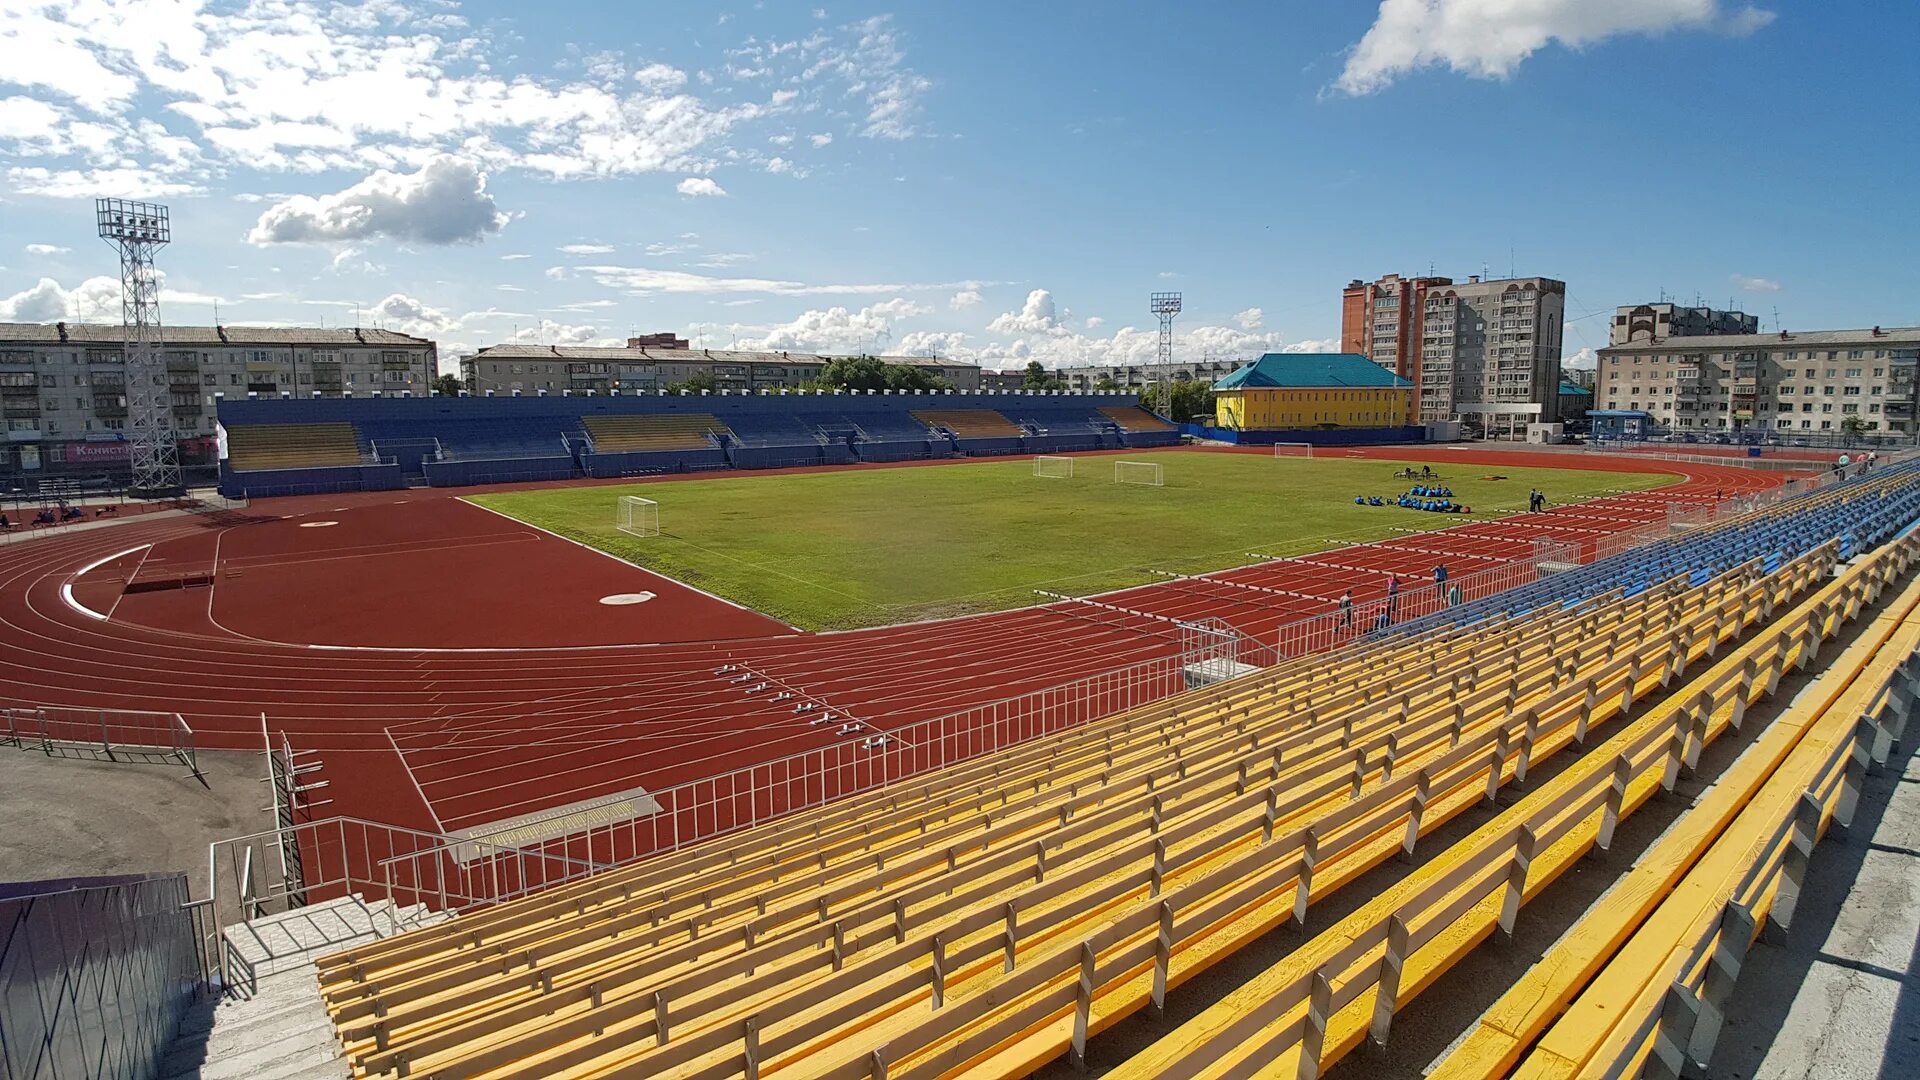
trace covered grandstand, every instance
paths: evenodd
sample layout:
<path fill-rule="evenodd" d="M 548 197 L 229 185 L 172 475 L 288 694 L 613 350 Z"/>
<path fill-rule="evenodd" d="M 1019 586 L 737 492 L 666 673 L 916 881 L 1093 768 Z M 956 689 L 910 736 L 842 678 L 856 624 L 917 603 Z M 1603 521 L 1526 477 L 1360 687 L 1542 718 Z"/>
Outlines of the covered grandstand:
<path fill-rule="evenodd" d="M 231 497 L 549 480 L 573 477 L 620 477 L 709 470 L 802 467 L 951 457 L 1147 448 L 1179 444 L 1179 431 L 1145 410 L 1134 395 L 1044 392 L 760 393 L 592 395 L 411 399 L 222 400 L 218 417 L 237 453 L 222 465 L 221 491 Z"/>

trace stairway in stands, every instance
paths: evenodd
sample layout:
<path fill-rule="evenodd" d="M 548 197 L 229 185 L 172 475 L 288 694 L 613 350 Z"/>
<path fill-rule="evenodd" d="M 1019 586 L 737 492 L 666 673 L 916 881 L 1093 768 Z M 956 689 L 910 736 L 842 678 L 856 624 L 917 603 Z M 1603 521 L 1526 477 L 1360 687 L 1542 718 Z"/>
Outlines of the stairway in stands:
<path fill-rule="evenodd" d="M 351 1076 L 320 996 L 314 959 L 331 952 L 447 920 L 447 915 L 430 912 L 422 905 L 397 907 L 389 900 L 368 902 L 357 894 L 228 927 L 223 936 L 235 982 L 226 996 L 205 998 L 183 1025 L 157 1075 L 165 1080 L 338 1080 Z"/>

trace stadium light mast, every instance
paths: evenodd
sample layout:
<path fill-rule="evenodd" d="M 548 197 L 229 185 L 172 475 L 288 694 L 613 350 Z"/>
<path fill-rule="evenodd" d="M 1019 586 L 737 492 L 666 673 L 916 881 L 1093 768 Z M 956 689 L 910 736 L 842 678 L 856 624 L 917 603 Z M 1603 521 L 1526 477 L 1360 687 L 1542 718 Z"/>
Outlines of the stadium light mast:
<path fill-rule="evenodd" d="M 171 395 L 161 349 L 158 273 L 153 262 L 158 249 L 171 241 L 169 214 L 165 205 L 119 199 L 98 199 L 95 204 L 98 235 L 117 250 L 120 260 L 124 337 L 123 358 L 130 427 L 131 494 L 140 497 L 170 497 L 184 492 L 171 409 Z"/>
<path fill-rule="evenodd" d="M 1152 292 L 1150 296 L 1150 312 L 1159 319 L 1159 333 L 1156 363 L 1159 369 L 1150 381 L 1150 386 L 1157 387 L 1162 375 L 1171 375 L 1167 370 L 1172 362 L 1173 318 L 1182 311 L 1182 294 L 1178 292 Z M 1173 413 L 1170 393 L 1167 405 L 1169 419 Z"/>

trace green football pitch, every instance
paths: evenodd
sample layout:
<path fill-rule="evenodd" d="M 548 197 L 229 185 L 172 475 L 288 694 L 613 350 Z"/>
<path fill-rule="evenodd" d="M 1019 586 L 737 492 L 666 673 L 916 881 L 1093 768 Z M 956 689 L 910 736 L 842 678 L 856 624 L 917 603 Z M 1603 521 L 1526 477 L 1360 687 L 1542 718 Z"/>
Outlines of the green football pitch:
<path fill-rule="evenodd" d="M 1475 509 L 1472 517 L 1353 505 L 1357 493 L 1396 497 L 1410 482 L 1393 478 L 1393 461 L 1178 451 L 1075 458 L 1072 478 L 1037 478 L 1030 456 L 941 465 L 759 475 L 618 486 L 577 487 L 473 496 L 471 500 L 806 629 L 844 629 L 1018 607 L 1035 603 L 1035 589 L 1082 595 L 1156 580 L 1153 570 L 1193 574 L 1249 563 L 1249 552 L 1283 555 L 1323 549 L 1331 541 L 1365 541 L 1397 535 L 1394 530 L 1442 528 L 1524 507 L 1529 488 L 1539 487 L 1555 504 L 1658 486 L 1673 478 L 1653 474 L 1435 464 L 1458 501 Z M 618 497 L 629 493 L 658 501 L 660 535 L 640 539 L 618 531 Z M 1115 483 L 1116 460 L 1152 462 L 1162 466 L 1163 487 Z"/>

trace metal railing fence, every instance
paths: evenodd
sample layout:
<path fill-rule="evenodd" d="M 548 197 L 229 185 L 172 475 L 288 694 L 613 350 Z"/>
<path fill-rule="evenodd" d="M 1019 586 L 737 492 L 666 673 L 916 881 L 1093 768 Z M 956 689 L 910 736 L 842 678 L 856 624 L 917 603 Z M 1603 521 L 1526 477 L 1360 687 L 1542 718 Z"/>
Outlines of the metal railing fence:
<path fill-rule="evenodd" d="M 180 714 L 169 712 L 59 706 L 0 707 L 0 745 L 11 745 L 22 750 L 37 750 L 49 756 L 84 756 L 116 761 L 171 760 L 189 769 L 196 777 L 200 776 L 192 729 Z"/>

